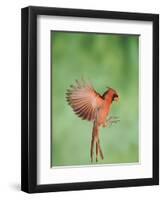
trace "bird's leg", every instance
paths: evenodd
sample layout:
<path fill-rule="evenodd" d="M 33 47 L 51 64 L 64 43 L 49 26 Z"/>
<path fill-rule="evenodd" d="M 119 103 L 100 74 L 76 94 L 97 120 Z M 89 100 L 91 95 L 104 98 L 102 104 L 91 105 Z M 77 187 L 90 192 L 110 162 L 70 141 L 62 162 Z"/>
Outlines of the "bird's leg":
<path fill-rule="evenodd" d="M 102 125 L 102 127 L 107 127 L 108 125 L 107 119 Z"/>
<path fill-rule="evenodd" d="M 108 117 L 110 118 L 106 120 L 107 125 L 113 125 L 111 124 L 116 123 L 120 121 L 118 117 Z"/>

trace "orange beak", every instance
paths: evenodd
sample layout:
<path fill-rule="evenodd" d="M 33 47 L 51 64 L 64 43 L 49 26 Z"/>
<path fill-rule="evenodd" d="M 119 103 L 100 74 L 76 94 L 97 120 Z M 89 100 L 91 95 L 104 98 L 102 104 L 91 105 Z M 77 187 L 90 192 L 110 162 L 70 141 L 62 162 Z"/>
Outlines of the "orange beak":
<path fill-rule="evenodd" d="M 119 97 L 115 97 L 114 100 L 114 101 L 118 102 L 119 101 Z"/>

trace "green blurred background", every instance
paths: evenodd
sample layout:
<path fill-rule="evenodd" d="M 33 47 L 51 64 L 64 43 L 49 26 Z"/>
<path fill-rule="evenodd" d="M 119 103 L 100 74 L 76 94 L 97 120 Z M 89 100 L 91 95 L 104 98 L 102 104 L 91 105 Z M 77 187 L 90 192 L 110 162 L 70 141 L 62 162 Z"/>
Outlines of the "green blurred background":
<path fill-rule="evenodd" d="M 139 40 L 139 36 L 133 35 L 103 34 L 66 32 L 57 32 L 51 31 L 51 56 L 52 64 L 52 127 L 51 162 L 52 166 L 90 165 L 90 146 L 92 130 L 92 123 L 82 120 L 75 115 L 66 101 L 65 94 L 70 85 L 74 83 L 76 79 L 84 78 L 91 81 L 94 87 L 99 93 L 103 94 L 107 86 L 114 88 L 118 92 L 120 99 L 118 103 L 113 103 L 112 106 L 110 116 L 117 116 L 121 119 L 118 123 L 106 128 L 100 128 L 100 137 L 101 145 L 104 155 L 104 160 L 99 159 L 97 164 L 120 163 L 131 163 L 139 161 L 138 115 L 138 92 Z"/>

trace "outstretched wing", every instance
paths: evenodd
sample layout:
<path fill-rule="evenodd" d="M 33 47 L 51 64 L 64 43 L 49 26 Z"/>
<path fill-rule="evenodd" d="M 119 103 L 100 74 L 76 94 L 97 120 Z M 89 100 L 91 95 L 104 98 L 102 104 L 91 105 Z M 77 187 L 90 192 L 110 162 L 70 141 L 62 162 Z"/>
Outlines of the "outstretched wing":
<path fill-rule="evenodd" d="M 76 80 L 76 84 L 70 86 L 71 88 L 67 90 L 66 97 L 69 104 L 72 108 L 75 113 L 80 117 L 85 120 L 92 121 L 95 119 L 97 110 L 102 104 L 104 100 L 102 98 L 100 94 L 95 91 L 91 84 L 83 82 L 77 81 Z"/>

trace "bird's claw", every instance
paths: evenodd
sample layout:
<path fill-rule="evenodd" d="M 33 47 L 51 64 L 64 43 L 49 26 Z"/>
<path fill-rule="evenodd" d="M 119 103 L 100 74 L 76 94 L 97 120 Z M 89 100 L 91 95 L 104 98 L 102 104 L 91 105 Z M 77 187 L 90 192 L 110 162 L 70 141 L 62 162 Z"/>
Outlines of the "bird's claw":
<path fill-rule="evenodd" d="M 120 121 L 118 117 L 112 117 L 114 116 L 110 117 L 108 117 L 110 118 L 106 120 L 106 124 L 105 125 L 107 124 L 107 126 L 110 125 L 110 126 L 114 123 L 116 123 Z M 104 127 L 105 127 L 105 126 L 104 125 Z"/>

